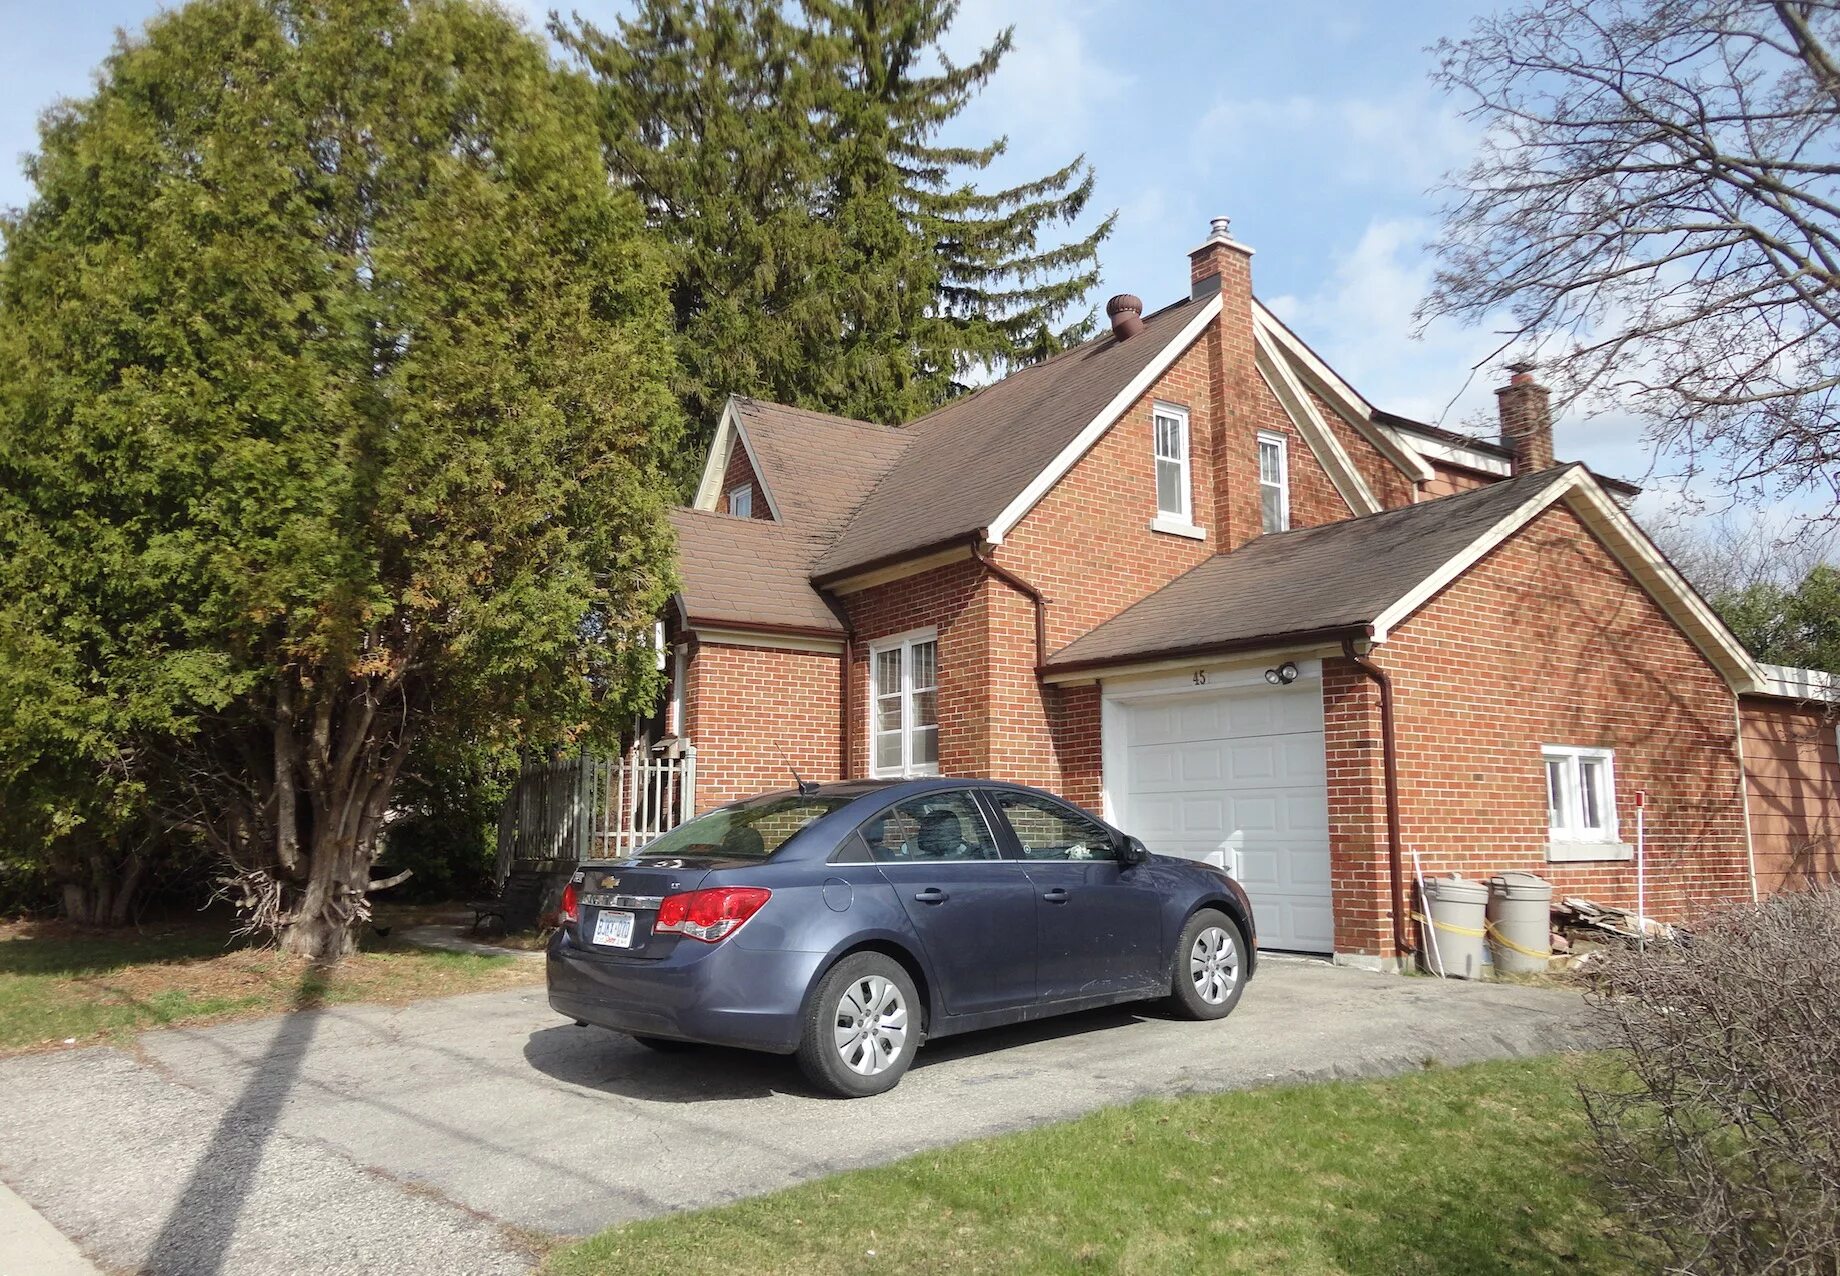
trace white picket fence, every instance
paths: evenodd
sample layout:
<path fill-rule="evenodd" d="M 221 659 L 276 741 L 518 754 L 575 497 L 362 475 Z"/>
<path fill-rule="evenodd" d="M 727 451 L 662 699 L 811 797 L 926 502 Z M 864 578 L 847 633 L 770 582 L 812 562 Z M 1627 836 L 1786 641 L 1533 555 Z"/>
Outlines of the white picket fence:
<path fill-rule="evenodd" d="M 666 756 L 635 748 L 618 757 L 581 753 L 525 766 L 501 814 L 499 856 L 501 881 L 512 860 L 565 861 L 624 857 L 685 820 L 695 809 L 695 748 L 685 744 L 678 756 Z"/>

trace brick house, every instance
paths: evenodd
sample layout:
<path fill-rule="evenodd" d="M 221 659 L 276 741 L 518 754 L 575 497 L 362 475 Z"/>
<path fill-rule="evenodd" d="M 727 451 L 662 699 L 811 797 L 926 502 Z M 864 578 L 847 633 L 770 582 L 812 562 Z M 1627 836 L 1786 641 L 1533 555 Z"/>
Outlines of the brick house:
<path fill-rule="evenodd" d="M 1635 490 L 1554 460 L 1546 391 L 1522 368 L 1500 392 L 1501 443 L 1457 435 L 1375 409 L 1253 296 L 1249 250 L 1220 218 L 1191 257 L 1191 296 L 1146 316 L 1134 297 L 1113 299 L 1111 332 L 894 428 L 739 398 L 724 411 L 693 507 L 675 511 L 682 587 L 665 625 L 673 681 L 661 748 L 694 742 L 699 808 L 806 779 L 930 774 L 995 776 L 1035 784 L 1102 811 L 1156 849 L 1229 865 L 1254 895 L 1263 944 L 1385 969 L 1409 949 L 1411 853 L 1431 872 L 1533 868 L 1566 892 L 1631 905 L 1635 801 L 1645 794 L 1651 912 L 1675 917 L 1833 868 L 1835 738 L 1804 678 L 1757 664 L 1630 519 L 1621 502 Z"/>

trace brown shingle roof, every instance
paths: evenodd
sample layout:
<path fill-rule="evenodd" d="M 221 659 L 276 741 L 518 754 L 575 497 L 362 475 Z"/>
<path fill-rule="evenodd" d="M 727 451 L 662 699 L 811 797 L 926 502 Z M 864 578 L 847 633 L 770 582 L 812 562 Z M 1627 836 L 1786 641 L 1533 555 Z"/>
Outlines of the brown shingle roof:
<path fill-rule="evenodd" d="M 842 634 L 843 626 L 810 582 L 810 564 L 826 545 L 826 539 L 772 520 L 739 518 L 720 513 L 681 508 L 669 512 L 679 543 L 680 598 L 690 621 Z"/>
<path fill-rule="evenodd" d="M 1554 483 L 1565 470 L 1550 470 L 1508 480 L 1463 493 L 1350 520 L 1263 536 L 1232 552 L 1214 556 L 1049 657 L 1049 668 L 1072 668 L 1218 648 L 1251 646 L 1305 634 L 1357 630 L 1370 624 L 1517 507 Z"/>
<path fill-rule="evenodd" d="M 1109 333 L 951 402 L 902 428 L 912 441 L 814 567 L 816 577 L 832 576 L 899 554 L 971 534 L 988 526 L 1133 377 L 1151 363 L 1210 299 L 1205 297 L 1171 305 L 1145 319 L 1144 331 L 1123 343 Z"/>
<path fill-rule="evenodd" d="M 901 430 L 813 411 L 738 397 L 733 403 L 762 472 L 761 476 L 786 523 L 829 538 L 840 531 L 871 488 L 885 475 L 914 437 Z"/>

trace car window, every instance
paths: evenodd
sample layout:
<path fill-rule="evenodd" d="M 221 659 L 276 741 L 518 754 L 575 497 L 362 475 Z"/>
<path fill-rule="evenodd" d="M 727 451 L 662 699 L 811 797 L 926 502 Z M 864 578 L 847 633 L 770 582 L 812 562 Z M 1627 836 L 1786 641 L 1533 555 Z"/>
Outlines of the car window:
<path fill-rule="evenodd" d="M 1112 832 L 1103 824 L 1060 803 L 1025 793 L 998 791 L 994 796 L 1022 846 L 1025 857 L 1031 860 L 1111 860 L 1117 858 Z"/>
<path fill-rule="evenodd" d="M 1000 852 L 969 792 L 950 791 L 929 794 L 900 803 L 868 823 L 861 832 L 876 862 L 925 862 L 999 859 Z"/>
<path fill-rule="evenodd" d="M 800 794 L 754 798 L 712 811 L 681 824 L 639 850 L 636 858 L 649 859 L 713 853 L 746 858 L 768 858 L 803 827 L 856 799 L 850 797 Z"/>

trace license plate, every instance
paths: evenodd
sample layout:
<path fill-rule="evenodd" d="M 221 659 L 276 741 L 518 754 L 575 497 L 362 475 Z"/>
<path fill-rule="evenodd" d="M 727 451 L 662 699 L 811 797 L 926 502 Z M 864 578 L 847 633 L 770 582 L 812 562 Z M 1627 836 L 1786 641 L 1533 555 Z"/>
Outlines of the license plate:
<path fill-rule="evenodd" d="M 631 911 L 601 911 L 596 917 L 593 938 L 594 944 L 626 948 L 632 945 L 634 929 L 634 915 Z"/>

